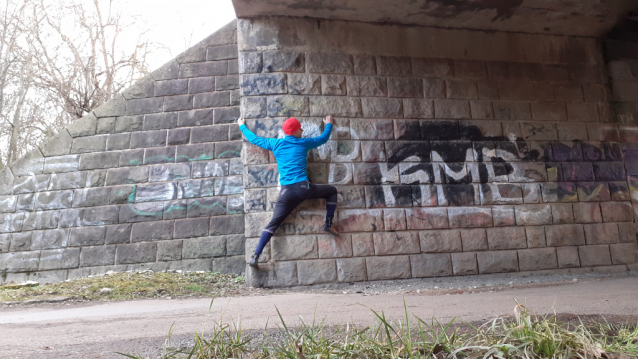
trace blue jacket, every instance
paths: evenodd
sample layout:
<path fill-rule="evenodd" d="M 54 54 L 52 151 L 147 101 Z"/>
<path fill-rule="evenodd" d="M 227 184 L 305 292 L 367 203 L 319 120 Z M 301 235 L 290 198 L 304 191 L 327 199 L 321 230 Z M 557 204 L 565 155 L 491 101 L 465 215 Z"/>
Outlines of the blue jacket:
<path fill-rule="evenodd" d="M 329 139 L 332 128 L 332 124 L 326 124 L 324 131 L 320 136 L 313 138 L 299 138 L 288 135 L 281 139 L 258 137 L 248 129 L 245 125 L 241 125 L 239 128 L 250 143 L 273 152 L 277 162 L 281 185 L 287 185 L 308 180 L 307 171 L 307 158 L 309 150 L 320 146 L 326 143 Z"/>

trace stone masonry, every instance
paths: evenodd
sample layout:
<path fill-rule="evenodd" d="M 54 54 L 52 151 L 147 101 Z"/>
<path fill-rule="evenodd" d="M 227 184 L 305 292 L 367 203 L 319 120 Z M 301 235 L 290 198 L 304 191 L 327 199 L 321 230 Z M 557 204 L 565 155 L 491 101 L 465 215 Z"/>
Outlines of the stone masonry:
<path fill-rule="evenodd" d="M 605 57 L 597 37 L 498 32 L 270 16 L 241 19 L 226 26 L 71 126 L 0 173 L 0 281 L 33 279 L 45 282 L 113 271 L 152 269 L 210 270 L 238 274 L 246 272 L 248 285 L 278 287 L 361 281 L 520 272 L 551 273 L 628 271 L 636 268 L 637 250 L 635 219 L 638 208 L 638 55 L 633 47 L 607 40 Z M 281 124 L 287 117 L 298 117 L 308 137 L 323 132 L 322 117 L 332 114 L 337 119 L 330 142 L 310 153 L 308 171 L 312 182 L 333 184 L 339 189 L 338 238 L 321 233 L 326 204 L 308 200 L 292 213 L 267 247 L 256 270 L 245 264 L 273 210 L 279 192 L 277 164 L 272 154 L 244 141 L 235 121 L 241 115 L 258 136 L 282 137 Z"/>
<path fill-rule="evenodd" d="M 606 46 L 610 80 L 613 96 L 613 102 L 621 132 L 621 139 L 624 143 L 623 152 L 628 178 L 628 184 L 631 192 L 634 212 L 638 213 L 638 88 L 638 44 L 615 39 L 608 39 L 605 44 Z"/>
<path fill-rule="evenodd" d="M 633 174 L 633 162 L 622 161 L 633 145 L 627 144 L 615 118 L 604 60 L 595 39 L 572 39 L 562 36 L 509 34 L 500 39 L 483 32 L 404 27 L 319 20 L 269 17 L 238 21 L 241 110 L 249 127 L 260 136 L 279 137 L 282 120 L 293 115 L 302 121 L 306 136 L 317 136 L 323 129 L 322 116 L 334 115 L 337 122 L 330 141 L 310 154 L 308 169 L 312 182 L 333 184 L 339 188 L 338 225 L 341 235 L 336 238 L 321 233 L 324 203 L 305 203 L 290 216 L 266 250 L 259 268 L 248 272 L 251 285 L 281 286 L 526 271 L 625 271 L 636 259 L 636 237 L 631 199 L 637 195 L 628 187 L 627 174 Z M 252 251 L 264 226 L 270 218 L 278 192 L 277 164 L 271 154 L 245 142 L 243 148 L 246 224 L 246 254 Z M 418 47 L 434 38 L 453 46 Z M 475 47 L 475 42 L 490 44 L 489 50 Z M 555 46 L 566 51 L 547 50 Z"/>
<path fill-rule="evenodd" d="M 235 122 L 239 114 L 236 26 L 233 22 L 190 49 L 61 132 L 43 146 L 33 151 L 0 173 L 0 282 L 31 279 L 47 282 L 105 272 L 146 269 L 211 270 L 238 274 L 244 272 L 243 166 L 240 159 L 241 135 Z"/>

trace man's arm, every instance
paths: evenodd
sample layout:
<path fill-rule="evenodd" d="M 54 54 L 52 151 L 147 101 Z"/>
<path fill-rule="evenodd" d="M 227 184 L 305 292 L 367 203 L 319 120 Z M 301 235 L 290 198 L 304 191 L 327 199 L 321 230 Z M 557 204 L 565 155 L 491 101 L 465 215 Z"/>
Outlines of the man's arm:
<path fill-rule="evenodd" d="M 269 138 L 259 137 L 249 130 L 245 124 L 245 120 L 243 118 L 239 118 L 237 122 L 239 124 L 239 128 L 243 134 L 250 143 L 265 149 L 272 151 L 276 142 L 276 139 Z"/>
<path fill-rule="evenodd" d="M 312 149 L 320 146 L 324 144 L 329 140 L 334 121 L 332 116 L 328 115 L 324 120 L 325 126 L 324 132 L 318 137 L 305 139 L 304 143 L 306 147 Z"/>

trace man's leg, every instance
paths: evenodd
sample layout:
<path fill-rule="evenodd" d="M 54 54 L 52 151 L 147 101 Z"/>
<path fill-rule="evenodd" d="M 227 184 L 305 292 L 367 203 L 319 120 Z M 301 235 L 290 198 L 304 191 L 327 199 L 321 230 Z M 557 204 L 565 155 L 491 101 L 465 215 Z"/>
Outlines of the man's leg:
<path fill-rule="evenodd" d="M 307 197 L 308 199 L 321 198 L 326 198 L 326 220 L 323 229 L 325 232 L 329 232 L 333 234 L 337 234 L 336 230 L 333 227 L 333 221 L 334 215 L 337 205 L 337 189 L 333 186 L 329 185 L 313 184 L 311 190 L 308 192 Z"/>
<path fill-rule="evenodd" d="M 251 259 L 250 264 L 252 266 L 256 266 L 258 259 L 266 245 L 267 245 L 273 235 L 287 217 L 304 199 L 298 199 L 293 196 L 285 196 L 288 198 L 284 199 L 281 192 L 275 207 L 272 219 L 262 232 L 259 242 Z"/>

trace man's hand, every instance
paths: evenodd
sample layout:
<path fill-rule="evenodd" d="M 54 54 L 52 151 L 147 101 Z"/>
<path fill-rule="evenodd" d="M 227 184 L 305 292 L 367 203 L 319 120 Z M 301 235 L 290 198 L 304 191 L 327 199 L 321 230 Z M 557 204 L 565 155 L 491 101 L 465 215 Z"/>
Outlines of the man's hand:
<path fill-rule="evenodd" d="M 239 118 L 237 121 L 237 123 L 239 126 L 244 125 L 245 125 L 245 120 L 243 118 Z"/>
<path fill-rule="evenodd" d="M 333 124 L 334 122 L 333 118 L 331 118 L 333 117 L 329 115 L 322 121 L 327 124 L 330 123 L 328 124 Z"/>

